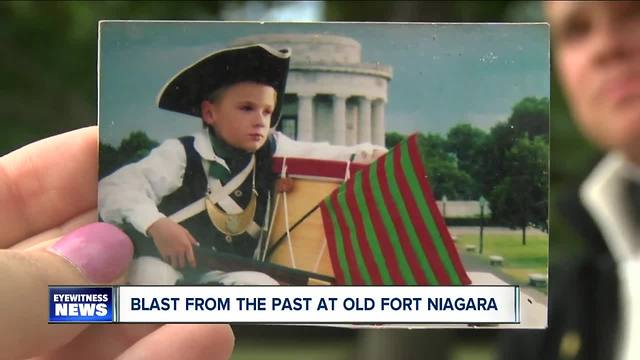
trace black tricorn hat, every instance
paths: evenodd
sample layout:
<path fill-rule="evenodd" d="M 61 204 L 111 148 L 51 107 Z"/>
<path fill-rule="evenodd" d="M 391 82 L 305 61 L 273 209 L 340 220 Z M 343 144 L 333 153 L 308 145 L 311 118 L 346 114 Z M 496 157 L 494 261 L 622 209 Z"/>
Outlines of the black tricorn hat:
<path fill-rule="evenodd" d="M 268 85 L 274 88 L 277 94 L 277 100 L 271 120 L 271 127 L 275 127 L 278 123 L 285 92 L 286 81 L 289 68 L 290 53 L 289 49 L 277 50 L 263 44 L 229 48 L 214 52 L 179 72 L 164 85 L 157 98 L 157 104 L 160 108 L 201 118 L 201 102 L 207 98 L 212 92 L 222 87 L 241 82 L 249 81 Z"/>

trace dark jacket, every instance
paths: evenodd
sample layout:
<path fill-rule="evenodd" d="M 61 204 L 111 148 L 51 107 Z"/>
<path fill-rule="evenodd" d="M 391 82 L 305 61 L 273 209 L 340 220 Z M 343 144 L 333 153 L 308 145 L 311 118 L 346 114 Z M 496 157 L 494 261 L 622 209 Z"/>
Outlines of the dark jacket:
<path fill-rule="evenodd" d="M 601 233 L 580 201 L 576 191 L 558 200 L 559 212 L 575 230 L 585 243 L 585 250 L 574 258 L 561 260 L 550 257 L 550 276 L 548 318 L 548 330 L 529 330 L 503 331 L 500 336 L 501 358 L 512 360 L 542 359 L 546 360 L 563 359 L 594 359 L 613 360 L 617 349 L 618 329 L 620 312 L 618 286 L 618 277 L 615 263 Z M 552 231 L 551 241 L 563 241 L 554 238 Z"/>

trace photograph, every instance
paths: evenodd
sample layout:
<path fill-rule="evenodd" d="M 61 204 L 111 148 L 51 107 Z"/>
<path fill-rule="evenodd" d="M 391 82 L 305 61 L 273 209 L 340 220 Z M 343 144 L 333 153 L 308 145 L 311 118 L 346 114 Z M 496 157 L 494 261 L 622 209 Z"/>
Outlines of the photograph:
<path fill-rule="evenodd" d="M 521 325 L 546 327 L 549 229 L 548 212 L 549 162 L 549 30 L 546 24 L 303 23 L 140 21 L 101 21 L 99 28 L 99 171 L 98 208 L 101 221 L 117 225 L 133 239 L 135 249 L 128 282 L 135 285 L 519 285 L 524 308 Z"/>

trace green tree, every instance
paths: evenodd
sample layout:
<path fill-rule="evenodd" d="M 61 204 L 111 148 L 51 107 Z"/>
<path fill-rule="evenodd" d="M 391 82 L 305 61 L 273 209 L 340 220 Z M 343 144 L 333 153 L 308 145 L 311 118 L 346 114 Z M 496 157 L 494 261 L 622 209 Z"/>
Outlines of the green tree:
<path fill-rule="evenodd" d="M 538 136 L 542 136 L 547 142 L 549 137 L 549 99 L 545 97 L 541 98 L 530 97 L 526 97 L 516 104 L 513 108 L 512 113 L 507 122 L 516 132 L 519 136 L 523 136 L 527 135 L 530 139 Z"/>
<path fill-rule="evenodd" d="M 127 138 L 123 139 L 117 149 L 109 144 L 100 143 L 99 148 L 100 153 L 99 156 L 100 160 L 99 167 L 99 179 L 110 174 L 124 165 L 138 161 L 148 155 L 150 151 L 158 145 L 158 142 L 149 138 L 146 133 L 139 131 L 131 133 Z"/>
<path fill-rule="evenodd" d="M 466 172 L 459 169 L 455 155 L 447 150 L 447 140 L 440 135 L 436 134 L 429 134 L 425 135 L 420 132 L 417 136 L 418 147 L 428 175 L 428 180 L 435 198 L 440 199 L 445 195 L 452 200 L 460 200 L 473 198 L 474 181 Z M 394 132 L 386 133 L 385 143 L 387 148 L 391 148 L 401 142 L 406 140 L 407 136 Z"/>
<path fill-rule="evenodd" d="M 523 215 L 536 226 L 546 229 L 548 195 L 546 191 L 540 193 L 541 186 L 533 183 L 534 175 L 543 176 L 545 183 L 545 189 L 548 188 L 548 145 L 549 105 L 547 97 L 539 99 L 531 97 L 526 97 L 513 106 L 513 111 L 507 121 L 496 124 L 491 130 L 480 150 L 481 166 L 478 170 L 480 180 L 481 193 L 491 200 L 492 216 L 496 222 L 508 224 L 512 226 L 522 227 Z M 518 164 L 527 164 L 536 159 L 536 152 L 526 147 L 544 147 L 546 152 L 544 164 L 533 168 L 518 167 Z M 531 201 L 545 205 L 543 215 L 538 209 L 535 215 L 524 213 L 533 209 L 530 205 Z M 520 206 L 520 210 L 509 211 L 508 204 Z M 504 211 L 493 211 L 494 207 L 497 207 Z M 533 157 L 528 161 L 527 156 Z M 526 138 L 529 142 L 523 142 Z M 523 238 L 526 225 L 523 231 Z"/>
<path fill-rule="evenodd" d="M 127 138 L 123 139 L 118 150 L 123 160 L 130 159 L 131 163 L 137 161 L 148 155 L 149 151 L 159 145 L 158 142 L 149 138 L 145 132 L 141 131 L 136 131 L 131 133 Z"/>
<path fill-rule="evenodd" d="M 479 165 L 476 170 L 479 181 L 480 192 L 486 197 L 506 175 L 506 155 L 517 139 L 515 130 L 504 122 L 500 122 L 491 129 L 483 144 L 479 148 Z"/>
<path fill-rule="evenodd" d="M 446 140 L 439 134 L 430 133 L 426 135 L 419 133 L 417 140 L 418 146 L 424 158 L 427 163 L 435 161 L 447 161 L 455 163 L 455 157 L 447 151 Z"/>
<path fill-rule="evenodd" d="M 435 197 L 440 200 L 445 194 L 448 199 L 455 200 L 467 199 L 471 197 L 473 189 L 473 182 L 470 176 L 465 172 L 459 169 L 455 155 L 451 153 L 447 150 L 447 140 L 437 134 L 418 134 L 418 146 L 422 155 L 426 169 L 427 169 L 428 179 Z"/>
<path fill-rule="evenodd" d="M 476 128 L 469 124 L 459 124 L 450 129 L 447 135 L 447 140 L 446 147 L 449 153 L 455 154 L 458 169 L 468 175 L 471 181 L 471 191 L 469 191 L 469 199 L 479 199 L 481 188 L 480 184 L 482 172 L 482 148 L 487 140 L 487 133 L 480 129 Z"/>
<path fill-rule="evenodd" d="M 390 132 L 385 134 L 385 146 L 389 149 L 393 148 L 395 146 L 406 139 L 406 136 L 396 132 Z"/>
<path fill-rule="evenodd" d="M 99 170 L 98 175 L 100 179 L 112 173 L 121 166 L 121 162 L 119 156 L 118 150 L 112 145 L 100 142 L 99 145 Z"/>
<path fill-rule="evenodd" d="M 458 169 L 453 161 L 445 161 L 437 159 L 430 162 L 426 160 L 426 165 L 428 180 L 432 188 L 433 194 L 436 199 L 442 199 L 445 194 L 449 200 L 461 200 L 473 198 L 473 181 L 467 173 Z"/>
<path fill-rule="evenodd" d="M 512 148 L 507 152 L 506 157 L 505 177 L 499 181 L 494 190 L 489 195 L 493 215 L 505 222 L 511 226 L 521 228 L 522 232 L 522 244 L 526 245 L 526 226 L 534 226 L 548 232 L 548 154 L 548 145 L 540 136 L 532 140 L 525 138 L 518 139 Z"/>

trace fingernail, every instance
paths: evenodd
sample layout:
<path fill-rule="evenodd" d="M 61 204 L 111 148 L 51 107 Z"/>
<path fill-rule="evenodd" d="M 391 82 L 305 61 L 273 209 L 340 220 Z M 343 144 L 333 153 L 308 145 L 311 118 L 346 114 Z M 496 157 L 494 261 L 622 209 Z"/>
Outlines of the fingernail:
<path fill-rule="evenodd" d="M 71 263 L 90 281 L 94 283 L 108 283 L 114 280 L 125 271 L 133 256 L 133 246 L 129 237 L 116 226 L 106 223 L 99 222 L 83 226 L 64 236 L 49 248 L 49 250 L 65 258 Z"/>

